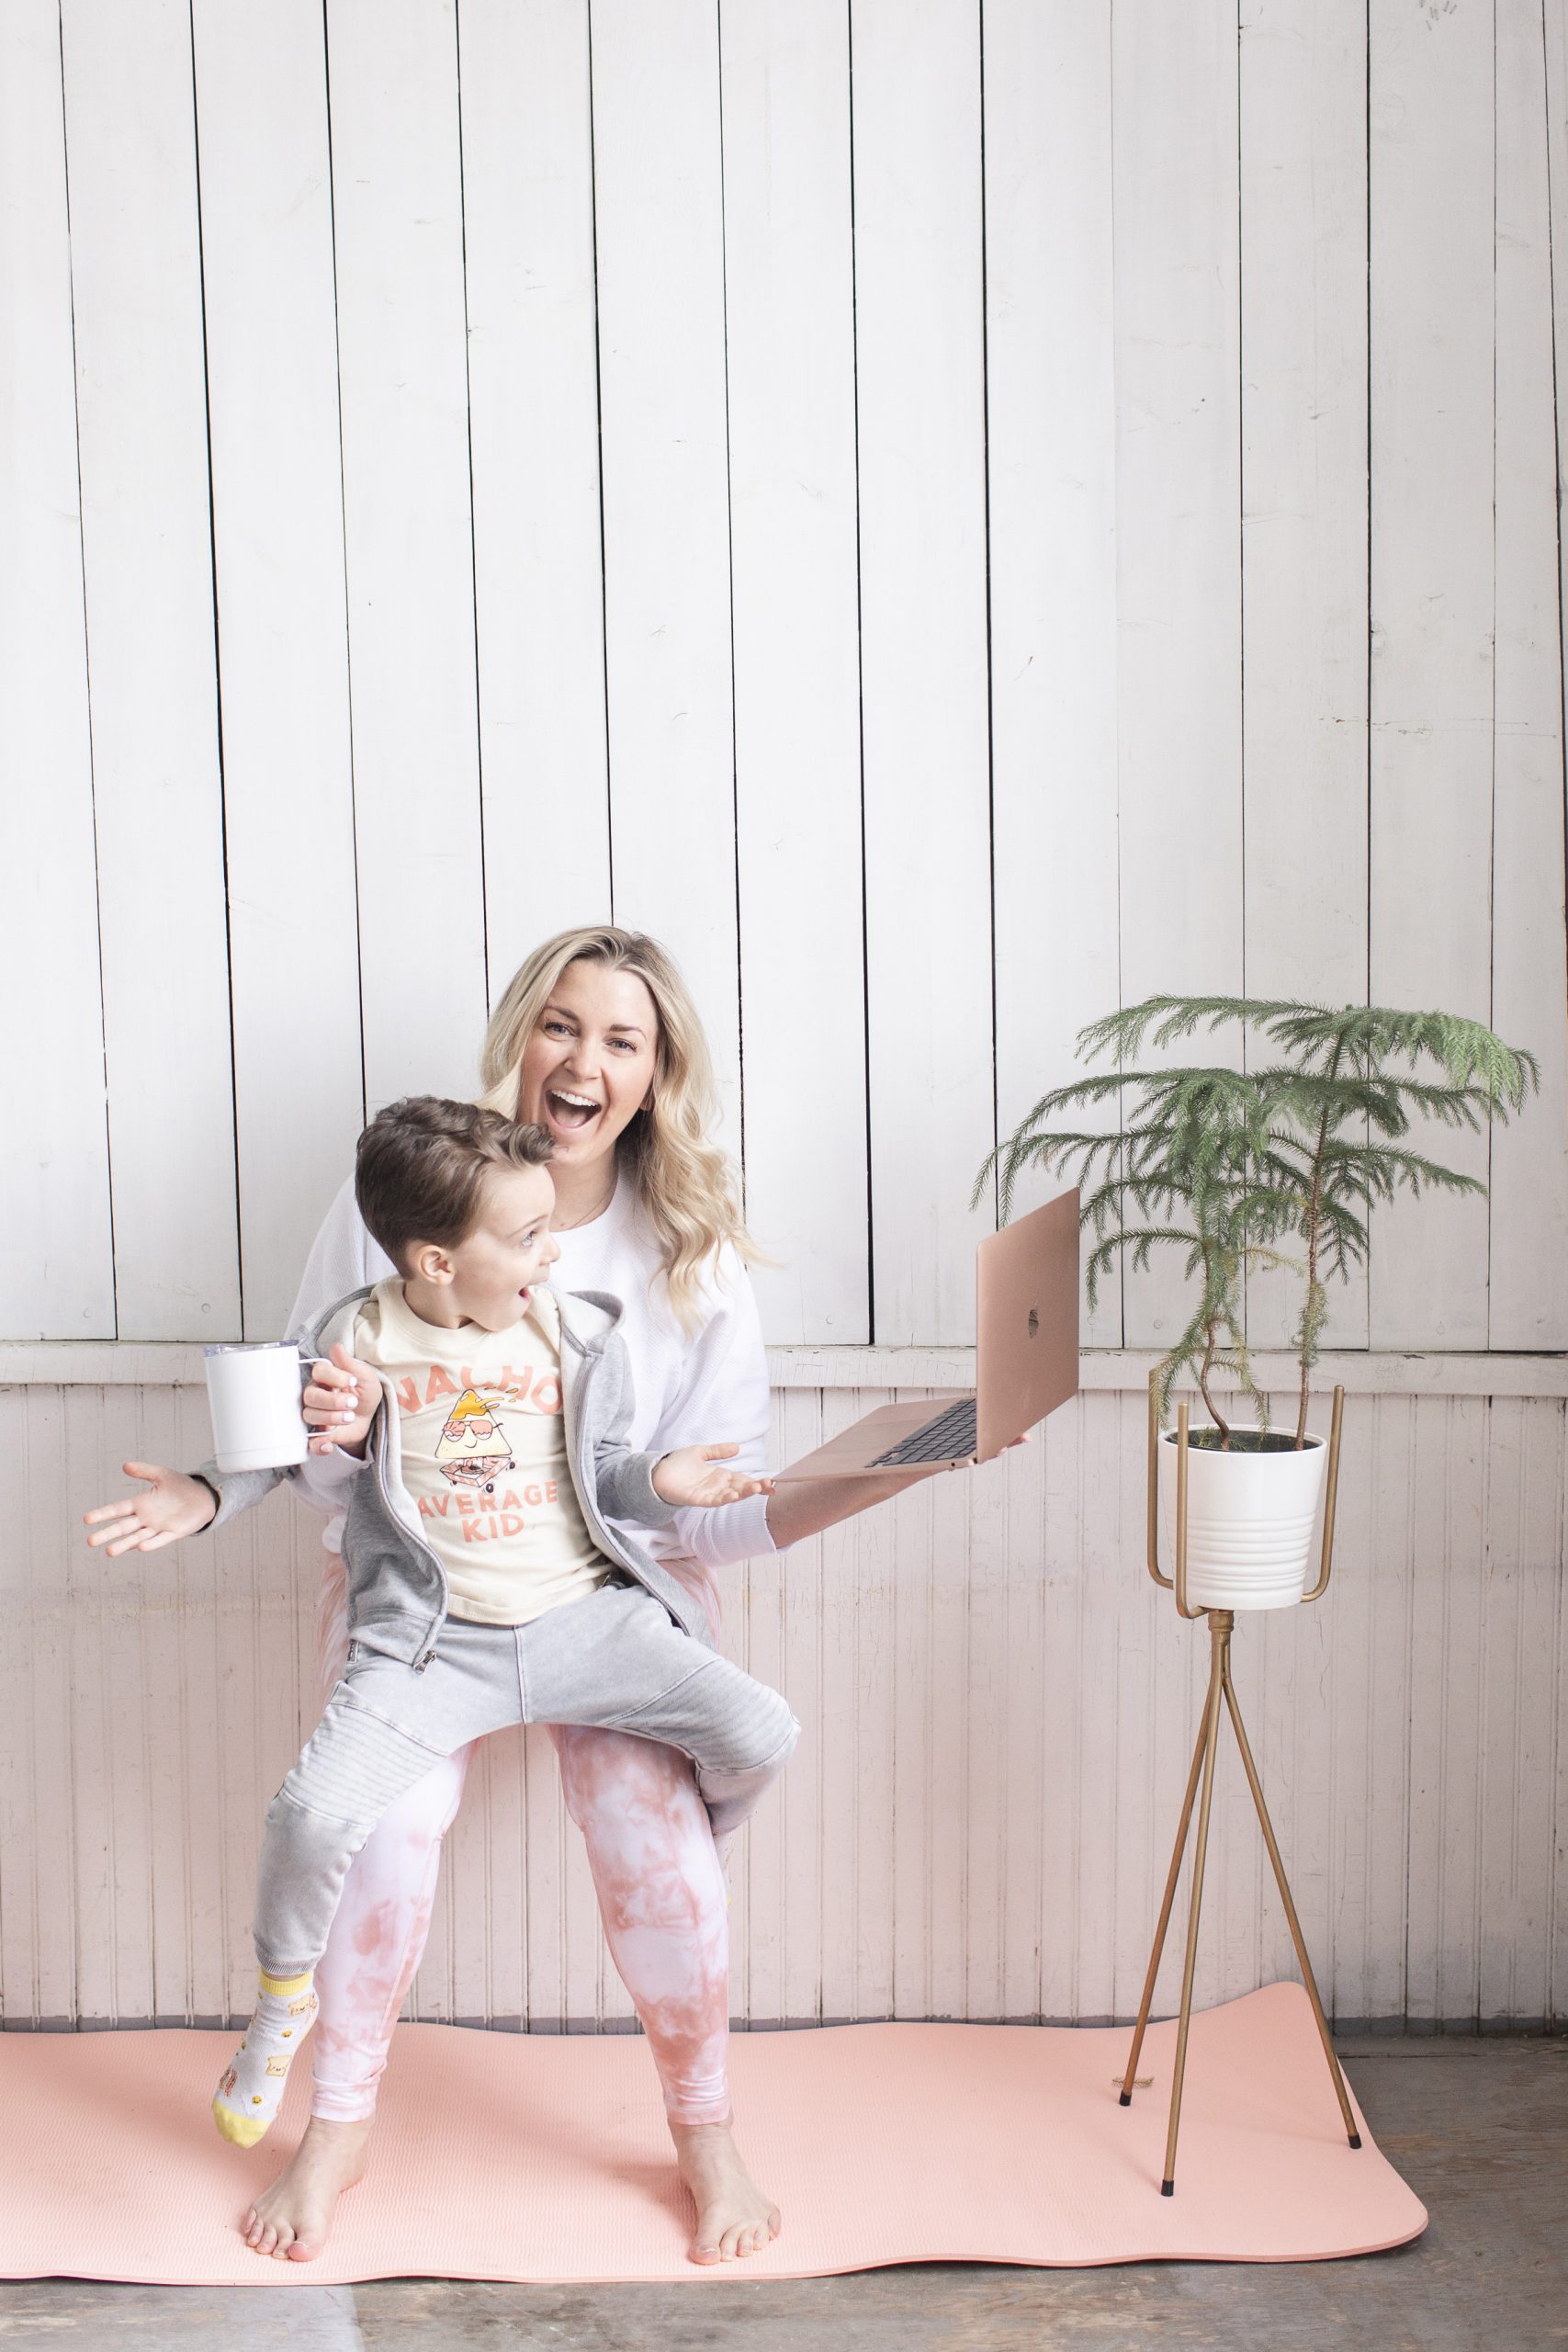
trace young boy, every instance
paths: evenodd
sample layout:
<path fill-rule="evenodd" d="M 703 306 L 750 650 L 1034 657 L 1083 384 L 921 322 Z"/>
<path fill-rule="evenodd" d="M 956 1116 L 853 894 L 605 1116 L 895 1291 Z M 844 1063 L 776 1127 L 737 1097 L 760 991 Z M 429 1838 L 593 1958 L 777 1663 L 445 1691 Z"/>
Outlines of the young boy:
<path fill-rule="evenodd" d="M 768 1490 L 770 1482 L 716 1466 L 722 1446 L 640 1454 L 624 1443 L 634 1396 L 617 1302 L 599 1294 L 558 1296 L 542 1285 L 555 1259 L 548 1136 L 476 1105 L 413 1097 L 384 1109 L 359 1139 L 355 1192 L 366 1225 L 400 1272 L 332 1307 L 301 1343 L 355 1375 L 355 1406 L 310 1445 L 363 1458 L 351 1487 L 344 1539 L 351 1639 L 344 1675 L 266 1815 L 254 1919 L 260 1986 L 255 2014 L 212 2103 L 220 2132 L 249 2147 L 276 2117 L 288 2068 L 317 2015 L 312 1982 L 351 1862 L 386 1807 L 443 1756 L 484 1733 L 525 1721 L 613 1726 L 674 1746 L 690 1756 L 721 1849 L 786 1762 L 799 1730 L 784 1698 L 716 1655 L 699 1606 L 615 1521 L 667 1525 L 678 1508 L 712 1508 Z M 90 1522 L 123 1516 L 166 1539 L 225 1521 L 263 1498 L 284 1472 L 222 1473 L 209 1463 L 194 1480 L 157 1469 L 152 1494 L 87 1514 Z"/>

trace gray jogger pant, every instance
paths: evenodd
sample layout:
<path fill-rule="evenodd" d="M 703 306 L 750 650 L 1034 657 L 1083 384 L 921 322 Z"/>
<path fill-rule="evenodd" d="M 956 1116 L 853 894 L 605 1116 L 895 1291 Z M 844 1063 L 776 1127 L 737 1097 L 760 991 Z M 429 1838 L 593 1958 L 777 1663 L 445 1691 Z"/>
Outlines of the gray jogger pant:
<path fill-rule="evenodd" d="M 351 1643 L 348 1665 L 315 1731 L 268 1810 L 259 1870 L 254 1934 L 258 1962 L 266 1973 L 288 1976 L 313 1966 L 324 1948 L 350 1864 L 385 1809 L 439 1758 L 487 1733 L 524 1722 L 612 1727 L 673 1747 L 692 1758 L 716 1837 L 726 1837 L 745 1819 L 789 1758 L 800 1728 L 783 1697 L 694 1639 L 638 1584 L 607 1583 L 583 1600 L 562 1604 L 522 1627 L 479 1625 L 448 1617 L 424 1670 Z"/>

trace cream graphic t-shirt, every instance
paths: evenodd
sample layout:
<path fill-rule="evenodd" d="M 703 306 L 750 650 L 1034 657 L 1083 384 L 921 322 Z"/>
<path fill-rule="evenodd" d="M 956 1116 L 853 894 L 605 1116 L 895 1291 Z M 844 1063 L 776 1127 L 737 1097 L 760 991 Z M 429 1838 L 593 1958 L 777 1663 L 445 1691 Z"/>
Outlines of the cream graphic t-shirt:
<path fill-rule="evenodd" d="M 493 1333 L 468 1324 L 450 1330 L 423 1321 L 407 1306 L 400 1277 L 379 1282 L 355 1318 L 352 1351 L 389 1377 L 400 1404 L 403 1482 L 418 1510 L 423 1532 L 446 1570 L 452 1615 L 480 1623 L 520 1624 L 597 1589 L 610 1566 L 592 1541 L 568 1468 L 561 1409 L 558 1306 L 547 1288 L 532 1292 L 527 1311 L 515 1325 Z"/>

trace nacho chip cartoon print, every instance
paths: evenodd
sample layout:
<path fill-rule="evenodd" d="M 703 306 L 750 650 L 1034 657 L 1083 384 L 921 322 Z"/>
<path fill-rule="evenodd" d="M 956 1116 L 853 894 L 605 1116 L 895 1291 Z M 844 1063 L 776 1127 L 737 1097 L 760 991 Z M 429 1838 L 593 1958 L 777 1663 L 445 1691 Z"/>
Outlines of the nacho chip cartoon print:
<path fill-rule="evenodd" d="M 471 1387 L 465 1388 L 454 1404 L 434 1451 L 438 1469 L 454 1487 L 491 1493 L 496 1476 L 515 1467 L 511 1445 L 491 1403 Z"/>

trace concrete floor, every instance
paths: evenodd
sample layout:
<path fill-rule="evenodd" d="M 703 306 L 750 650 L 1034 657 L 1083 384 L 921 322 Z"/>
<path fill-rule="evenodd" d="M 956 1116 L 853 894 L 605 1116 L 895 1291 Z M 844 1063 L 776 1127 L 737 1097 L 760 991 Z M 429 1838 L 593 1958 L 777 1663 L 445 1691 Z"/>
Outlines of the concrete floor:
<path fill-rule="evenodd" d="M 1300 2266 L 1143 2265 L 1075 2271 L 979 2266 L 915 2266 L 818 2280 L 682 2287 L 545 2288 L 400 2280 L 352 2288 L 173 2290 L 51 2280 L 0 2285 L 0 2352 L 66 2352 L 112 2339 L 125 2352 L 271 2352 L 412 2351 L 560 2352 L 804 2352 L 831 2340 L 834 2352 L 1000 2352 L 1094 2346 L 1094 2352 L 1143 2352 L 1153 2344 L 1270 2352 L 1325 2352 L 1349 2341 L 1388 2352 L 1529 2352 L 1568 2341 L 1568 2039 L 1347 2041 L 1340 2046 L 1375 2137 L 1431 2211 L 1429 2231 L 1410 2247 L 1355 2260 Z"/>

